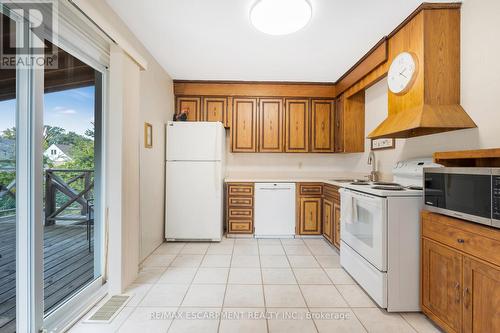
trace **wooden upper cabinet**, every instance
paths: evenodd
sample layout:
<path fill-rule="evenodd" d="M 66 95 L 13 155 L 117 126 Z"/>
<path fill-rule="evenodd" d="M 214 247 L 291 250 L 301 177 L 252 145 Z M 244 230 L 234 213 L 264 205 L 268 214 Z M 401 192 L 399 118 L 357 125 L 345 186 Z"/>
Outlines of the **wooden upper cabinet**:
<path fill-rule="evenodd" d="M 227 107 L 227 98 L 218 98 L 208 97 L 203 99 L 203 110 L 202 115 L 203 113 L 202 119 L 203 121 L 216 122 L 218 121 L 224 124 L 226 119 Z"/>
<path fill-rule="evenodd" d="M 283 152 L 283 99 L 259 99 L 259 143 L 258 152 Z"/>
<path fill-rule="evenodd" d="M 340 105 L 341 109 L 341 136 L 343 152 L 349 153 L 358 152 L 364 152 L 365 146 L 365 91 L 361 91 L 347 98 L 343 98 Z"/>
<path fill-rule="evenodd" d="M 188 110 L 188 116 L 187 121 L 197 121 L 201 120 L 201 97 L 177 97 L 176 113 L 179 113 L 184 110 Z"/>
<path fill-rule="evenodd" d="M 424 238 L 422 252 L 422 305 L 428 309 L 453 331 L 458 332 L 462 331 L 462 260 L 463 256 L 458 252 L 434 242 Z"/>
<path fill-rule="evenodd" d="M 232 152 L 257 152 L 257 99 L 253 98 L 234 98 L 233 105 L 233 111 L 231 131 Z"/>
<path fill-rule="evenodd" d="M 311 152 L 334 152 L 334 100 L 312 100 L 311 123 Z"/>
<path fill-rule="evenodd" d="M 500 332 L 500 268 L 479 261 L 464 255 L 464 279 L 463 322 L 464 332 L 468 333 L 477 332 Z"/>
<path fill-rule="evenodd" d="M 342 98 L 338 98 L 335 103 L 335 113 L 334 118 L 335 122 L 334 131 L 334 148 L 335 152 L 340 152 L 338 153 L 344 152 L 344 122 L 343 118 L 344 112 L 343 111 L 344 104 Z"/>
<path fill-rule="evenodd" d="M 309 151 L 309 99 L 287 99 L 285 103 L 285 152 L 298 152 L 303 153 Z"/>

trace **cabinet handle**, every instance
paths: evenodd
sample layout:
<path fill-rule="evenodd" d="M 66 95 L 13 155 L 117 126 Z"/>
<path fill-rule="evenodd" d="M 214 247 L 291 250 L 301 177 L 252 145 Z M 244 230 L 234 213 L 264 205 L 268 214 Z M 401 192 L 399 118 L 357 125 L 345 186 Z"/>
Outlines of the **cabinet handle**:
<path fill-rule="evenodd" d="M 246 121 L 243 121 L 243 129 L 247 128 L 246 127 Z"/>
<path fill-rule="evenodd" d="M 466 309 L 468 309 L 470 305 L 470 292 L 468 287 L 466 287 L 464 291 L 464 304 Z"/>
<path fill-rule="evenodd" d="M 464 239 L 457 239 L 457 242 L 462 244 L 466 242 L 465 241 Z"/>
<path fill-rule="evenodd" d="M 456 303 L 460 303 L 461 296 L 460 289 L 460 285 L 457 281 L 455 286 L 456 294 Z"/>

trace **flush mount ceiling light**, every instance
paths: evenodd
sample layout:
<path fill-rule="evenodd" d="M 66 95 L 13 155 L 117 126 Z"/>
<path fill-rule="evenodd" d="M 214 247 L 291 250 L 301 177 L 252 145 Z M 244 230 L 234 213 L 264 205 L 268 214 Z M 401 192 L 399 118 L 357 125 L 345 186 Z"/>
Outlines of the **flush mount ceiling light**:
<path fill-rule="evenodd" d="M 251 9 L 250 14 L 250 22 L 260 31 L 272 35 L 284 35 L 296 32 L 305 26 L 311 18 L 312 10 L 311 6 L 307 0 L 258 0 Z"/>

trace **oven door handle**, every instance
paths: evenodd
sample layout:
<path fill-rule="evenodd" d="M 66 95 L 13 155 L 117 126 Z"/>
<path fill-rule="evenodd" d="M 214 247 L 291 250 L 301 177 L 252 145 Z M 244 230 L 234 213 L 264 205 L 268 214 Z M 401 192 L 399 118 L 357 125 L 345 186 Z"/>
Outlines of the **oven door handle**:
<path fill-rule="evenodd" d="M 355 196 L 352 196 L 351 199 L 351 203 L 352 215 L 351 213 L 352 219 L 352 223 L 357 223 L 358 221 L 358 215 L 357 204 L 357 200 Z"/>

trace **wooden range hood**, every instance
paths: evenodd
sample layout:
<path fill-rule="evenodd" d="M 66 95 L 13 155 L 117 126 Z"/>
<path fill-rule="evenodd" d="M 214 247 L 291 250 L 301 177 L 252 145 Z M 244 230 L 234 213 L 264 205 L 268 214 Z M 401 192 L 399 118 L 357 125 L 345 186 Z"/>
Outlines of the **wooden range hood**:
<path fill-rule="evenodd" d="M 388 117 L 374 130 L 369 134 L 369 138 L 406 138 L 462 129 L 478 127 L 460 105 L 460 4 L 451 9 L 449 3 L 446 9 L 438 6 L 425 6 L 398 29 L 388 40 L 388 65 L 400 53 L 404 51 L 413 53 L 416 57 L 418 65 L 417 73 L 412 87 L 404 94 L 398 95 L 388 91 Z"/>

